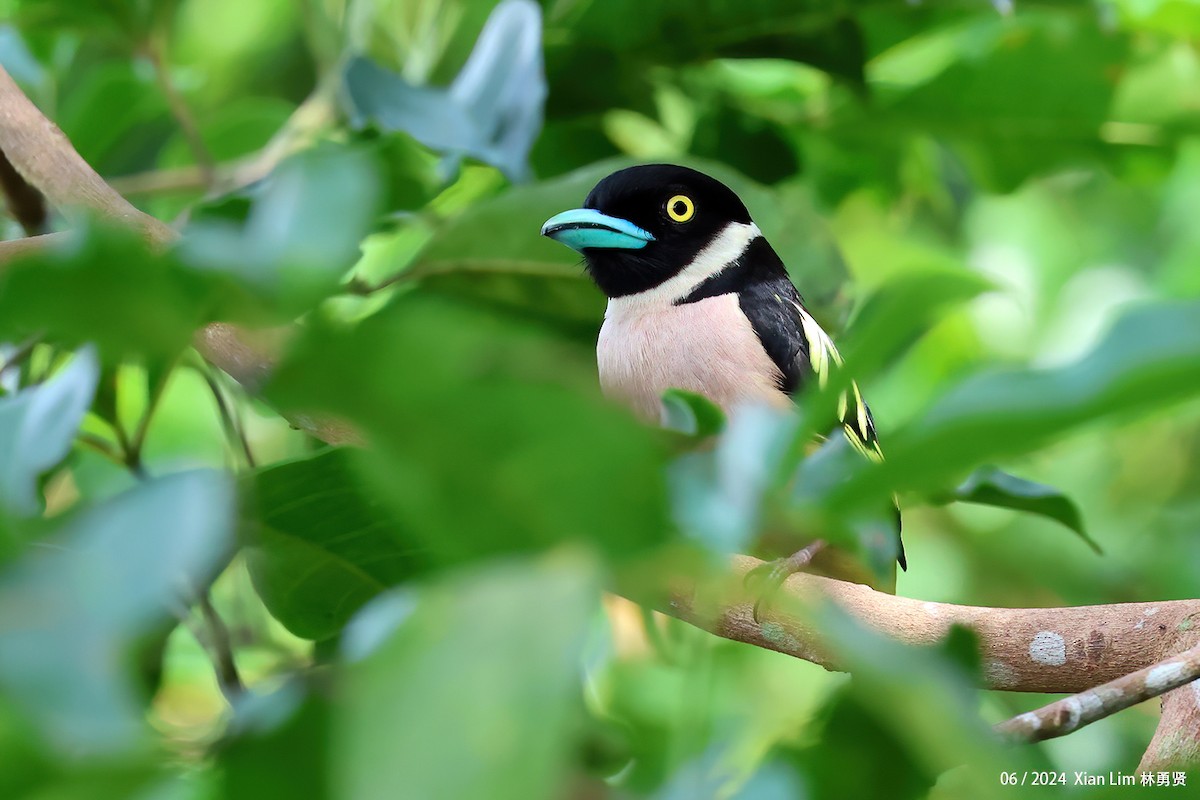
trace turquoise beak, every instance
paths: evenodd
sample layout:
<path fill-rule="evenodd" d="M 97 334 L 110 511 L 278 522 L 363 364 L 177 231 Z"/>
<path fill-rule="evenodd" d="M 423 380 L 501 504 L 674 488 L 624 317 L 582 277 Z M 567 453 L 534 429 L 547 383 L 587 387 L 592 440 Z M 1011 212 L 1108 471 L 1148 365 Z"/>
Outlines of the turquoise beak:
<path fill-rule="evenodd" d="M 627 220 L 607 215 L 593 209 L 573 209 L 558 214 L 546 221 L 540 233 L 580 252 L 588 248 L 603 249 L 640 249 L 656 239 L 653 235 Z"/>

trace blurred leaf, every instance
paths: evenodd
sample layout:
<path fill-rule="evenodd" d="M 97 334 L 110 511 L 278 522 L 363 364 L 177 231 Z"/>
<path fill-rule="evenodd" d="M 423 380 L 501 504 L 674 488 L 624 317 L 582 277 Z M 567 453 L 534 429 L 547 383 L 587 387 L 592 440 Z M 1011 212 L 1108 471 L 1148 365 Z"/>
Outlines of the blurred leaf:
<path fill-rule="evenodd" d="M 381 194 L 372 159 L 354 148 L 329 146 L 305 151 L 286 160 L 253 191 L 253 203 L 243 227 L 210 217 L 189 226 L 179 247 L 180 257 L 195 269 L 232 275 L 262 294 L 285 315 L 298 315 L 332 292 L 359 255 L 359 244 L 371 229 Z"/>
<path fill-rule="evenodd" d="M 147 482 L 107 503 L 89 508 L 63 522 L 59 534 L 0 573 L 0 688 L 32 718 L 51 743 L 72 754 L 118 752 L 133 746 L 144 726 L 144 716 L 131 675 L 125 670 L 130 647 L 141 633 L 149 631 L 194 588 L 204 585 L 227 547 L 233 516 L 233 491 L 222 475 L 208 471 L 192 471 Z"/>
<path fill-rule="evenodd" d="M 168 26 L 181 0 L 22 0 L 19 6 L 19 22 L 32 27 L 51 25 L 90 34 L 119 35 L 130 48 L 143 44 L 150 33 Z"/>
<path fill-rule="evenodd" d="M 400 132 L 378 136 L 374 131 L 365 131 L 361 140 L 374 151 L 375 159 L 380 168 L 378 174 L 384 198 L 382 205 L 384 211 L 389 212 L 418 210 L 433 199 L 443 187 L 445 177 L 435 155 L 406 134 Z"/>
<path fill-rule="evenodd" d="M 809 780 L 812 800 L 837 800 L 850 797 L 884 797 L 906 800 L 924 797 L 936 779 L 937 772 L 920 762 L 919 748 L 904 735 L 881 724 L 866 702 L 852 690 L 843 689 L 825 706 L 817 723 L 821 732 L 817 742 L 799 754 L 798 760 Z"/>
<path fill-rule="evenodd" d="M 295 635 L 316 641 L 335 636 L 354 613 L 376 594 L 419 573 L 426 559 L 400 536 L 396 520 L 364 488 L 351 466 L 352 453 L 342 449 L 329 449 L 307 457 L 257 470 L 247 484 L 249 516 L 244 521 L 242 539 L 247 565 L 259 595 L 271 613 Z"/>
<path fill-rule="evenodd" d="M 942 772 L 963 762 L 971 764 L 972 797 L 1003 796 L 1004 788 L 994 779 L 1002 764 L 1006 770 L 1022 757 L 1000 748 L 976 708 L 976 675 L 969 670 L 970 657 L 962 652 L 972 643 L 956 631 L 939 647 L 912 647 L 897 642 L 865 626 L 832 604 L 826 604 L 816 615 L 825 638 L 853 676 L 847 687 L 827 706 L 823 734 L 799 757 L 814 781 L 815 798 L 874 796 L 883 777 L 890 779 L 886 796 L 920 797 Z M 885 763 L 893 767 L 881 775 L 877 765 Z"/>
<path fill-rule="evenodd" d="M 678 389 L 668 389 L 661 398 L 663 410 L 663 427 L 691 436 L 701 438 L 719 434 L 725 425 L 725 415 L 719 407 L 702 395 Z"/>
<path fill-rule="evenodd" d="M 83 158 L 102 174 L 126 174 L 153 168 L 157 142 L 173 129 L 167 104 L 151 76 L 138 70 L 129 62 L 109 61 L 87 71 L 68 96 L 63 98 L 54 119 Z"/>
<path fill-rule="evenodd" d="M 93 342 L 103 363 L 112 365 L 121 358 L 140 356 L 159 363 L 171 362 L 190 342 L 194 330 L 214 319 L 263 323 L 272 319 L 269 306 L 255 300 L 239 275 L 218 271 L 203 272 L 180 264 L 173 253 L 154 253 L 136 232 L 94 225 L 61 244 L 32 253 L 8 265 L 0 274 L 0 337 L 18 341 L 37 334 L 50 343 L 71 347 Z"/>
<path fill-rule="evenodd" d="M 890 366 L 911 346 L 953 308 L 974 298 L 991 287 L 991 283 L 973 271 L 945 269 L 908 272 L 886 283 L 868 297 L 850 325 L 840 349 L 852 368 L 856 380 L 863 380 Z"/>
<path fill-rule="evenodd" d="M 524 800 L 561 796 L 571 740 L 576 734 L 580 663 L 587 624 L 598 602 L 597 576 L 586 560 L 561 554 L 533 565 L 522 562 L 469 572 L 425 592 L 414 615 L 376 653 L 349 667 L 335 719 L 334 782 L 338 794 L 363 800 L 409 796 L 430 799 L 476 797 Z"/>
<path fill-rule="evenodd" d="M 99 365 L 93 348 L 85 348 L 78 353 L 70 364 L 46 382 L 0 399 L 0 477 L 0 506 L 13 513 L 30 517 L 40 512 L 42 504 L 36 481 L 42 474 L 63 460 L 70 451 L 74 438 L 95 394 L 99 375 Z"/>
<path fill-rule="evenodd" d="M 1102 552 L 1100 547 L 1086 532 L 1079 508 L 1068 496 L 1053 487 L 1020 478 L 993 466 L 985 466 L 976 470 L 951 493 L 935 497 L 938 504 L 958 501 L 1011 509 L 1041 516 L 1057 521 L 1076 533 L 1098 554 Z"/>
<path fill-rule="evenodd" d="M 529 178 L 528 154 L 541 128 L 546 91 L 542 63 L 540 8 L 530 0 L 504 0 L 492 11 L 467 62 L 447 90 L 417 86 L 361 57 L 350 60 L 343 77 L 348 100 L 359 125 L 368 121 L 386 131 L 404 131 L 431 148 L 454 157 L 472 157 L 499 168 L 515 181 Z"/>
<path fill-rule="evenodd" d="M 830 499 L 841 503 L 863 491 L 886 493 L 888 487 L 934 489 L 983 462 L 1025 453 L 1055 437 L 1096 419 L 1122 418 L 1171 405 L 1200 392 L 1200 303 L 1193 301 L 1162 301 L 1135 307 L 1118 319 L 1106 336 L 1090 353 L 1074 363 L 1059 368 L 991 370 L 964 379 L 931 404 L 921 417 L 888 438 L 888 460 L 877 467 L 862 469 Z"/>
<path fill-rule="evenodd" d="M 777 0 L 747 0 L 735 3 L 718 0 L 669 0 L 652 4 L 618 0 L 581 5 L 565 0 L 554 0 L 547 9 L 547 72 L 552 78 L 548 116 L 559 117 L 593 114 L 614 107 L 649 112 L 652 81 L 658 66 L 679 66 L 714 58 L 729 57 L 785 58 L 811 64 L 856 84 L 862 84 L 865 55 L 862 31 L 857 21 L 840 8 L 818 3 L 782 3 Z"/>
<path fill-rule="evenodd" d="M 331 798 L 327 759 L 330 735 L 330 711 L 328 701 L 314 691 L 305 696 L 295 682 L 264 696 L 255 695 L 239 706 L 232 736 L 219 747 L 218 758 L 223 785 L 219 796 L 228 800 L 292 800 L 301 797 L 311 800 Z"/>
<path fill-rule="evenodd" d="M 1127 35 L 1103 30 L 1092 21 L 1052 11 L 1029 11 L 1010 17 L 980 17 L 961 29 L 946 68 L 911 87 L 888 86 L 890 98 L 880 124 L 872 125 L 872 135 L 897 135 L 891 123 L 932 131 L 956 144 L 979 182 L 1003 191 L 1014 189 L 1033 174 L 1102 159 L 1106 145 L 1100 134 L 1114 98 L 1114 79 L 1131 45 Z M 1045 80 L 1042 71 L 1046 64 L 1055 64 L 1054 80 Z M 862 122 L 845 120 L 847 130 Z"/>
<path fill-rule="evenodd" d="M 669 537 L 657 436 L 602 401 L 595 386 L 594 363 L 529 323 L 487 314 L 472 306 L 417 290 L 398 297 L 390 306 L 346 333 L 310 325 L 309 334 L 277 372 L 267 394 L 283 407 L 323 410 L 355 422 L 372 445 L 355 463 L 368 487 L 403 521 L 405 533 L 443 564 L 539 549 L 580 538 L 618 559 L 661 545 Z"/>
<path fill-rule="evenodd" d="M 746 552 L 750 549 L 762 518 L 764 497 L 773 484 L 774 474 L 799 421 L 796 415 L 763 406 L 743 406 L 730 416 L 714 447 L 682 456 L 671 465 L 669 472 L 674 517 L 689 536 L 696 539 L 713 552 L 722 554 Z"/>

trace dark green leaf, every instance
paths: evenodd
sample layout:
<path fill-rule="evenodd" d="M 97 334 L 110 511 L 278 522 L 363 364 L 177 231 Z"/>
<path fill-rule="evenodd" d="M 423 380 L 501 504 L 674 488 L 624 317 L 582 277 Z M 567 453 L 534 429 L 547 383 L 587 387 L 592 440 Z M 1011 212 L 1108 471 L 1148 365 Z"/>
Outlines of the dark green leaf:
<path fill-rule="evenodd" d="M 428 559 L 404 540 L 396 520 L 367 491 L 352 467 L 353 452 L 332 448 L 308 457 L 260 469 L 247 482 L 248 499 L 242 537 L 249 570 L 257 590 L 272 614 L 297 636 L 317 640 L 333 637 L 361 606 L 380 592 L 418 573 Z"/>
<path fill-rule="evenodd" d="M 1017 510 L 1049 518 L 1060 523 L 1076 533 L 1097 553 L 1102 553 L 1100 546 L 1087 534 L 1079 508 L 1068 496 L 1053 487 L 1017 477 L 993 466 L 985 466 L 976 470 L 951 493 L 937 498 L 938 502 L 965 502 Z"/>
<path fill-rule="evenodd" d="M 1164 301 L 1138 306 L 1119 319 L 1106 336 L 1090 353 L 1073 363 L 1058 368 L 992 370 L 968 377 L 931 404 L 921 417 L 888 439 L 887 460 L 876 468 L 860 469 L 858 476 L 833 493 L 839 502 L 864 490 L 885 493 L 889 484 L 896 487 L 935 489 L 978 464 L 1025 453 L 1062 434 L 1094 420 L 1120 418 L 1165 407 L 1200 393 L 1200 303 L 1193 301 Z"/>
<path fill-rule="evenodd" d="M 372 445 L 357 464 L 368 487 L 404 522 L 406 532 L 443 563 L 543 548 L 565 540 L 582 539 L 616 557 L 642 552 L 669 538 L 659 447 L 655 435 L 598 397 L 591 354 L 582 357 L 537 326 L 485 313 L 472 306 L 416 290 L 401 296 L 389 307 L 347 333 L 310 326 L 309 334 L 279 371 L 267 392 L 283 407 L 326 411 L 356 422 Z"/>
<path fill-rule="evenodd" d="M 356 148 L 328 146 L 304 152 L 285 161 L 253 191 L 253 202 L 244 225 L 240 226 L 209 217 L 186 230 L 178 252 L 183 261 L 201 273 L 214 272 L 231 276 L 263 297 L 264 305 L 289 316 L 301 313 L 335 290 L 342 278 L 359 256 L 359 245 L 373 225 L 381 194 L 373 159 Z M 330 197 L 342 198 L 339 202 L 329 203 Z"/>
<path fill-rule="evenodd" d="M 330 712 L 328 700 L 313 691 L 306 696 L 297 680 L 265 696 L 256 696 L 238 708 L 238 715 L 234 722 L 235 735 L 221 746 L 219 754 L 223 784 L 220 796 L 229 800 L 293 800 L 300 797 L 313 800 L 323 800 L 332 796 L 327 753 L 330 739 Z M 287 763 L 288 769 L 279 768 Z"/>

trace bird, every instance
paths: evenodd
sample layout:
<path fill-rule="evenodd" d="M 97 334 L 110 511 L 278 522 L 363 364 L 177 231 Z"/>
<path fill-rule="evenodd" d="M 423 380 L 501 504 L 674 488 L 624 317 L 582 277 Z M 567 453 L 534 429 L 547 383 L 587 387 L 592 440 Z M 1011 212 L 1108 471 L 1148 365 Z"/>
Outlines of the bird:
<path fill-rule="evenodd" d="M 597 364 L 601 391 L 650 424 L 662 423 L 662 394 L 670 388 L 701 394 L 729 414 L 742 404 L 755 403 L 791 409 L 798 395 L 812 386 L 824 387 L 843 362 L 832 340 L 812 316 L 780 257 L 757 227 L 741 198 L 725 184 L 698 170 L 671 164 L 647 164 L 620 169 L 597 182 L 580 207 L 555 214 L 542 225 L 541 234 L 581 253 L 587 273 L 608 300 L 597 340 Z M 883 457 L 872 415 L 856 383 L 850 381 L 838 401 L 838 424 L 846 440 L 866 458 L 877 461 Z M 767 597 L 792 573 L 808 568 L 828 548 L 819 538 L 787 557 L 766 563 L 756 572 L 767 581 Z M 895 506 L 896 560 L 902 569 L 908 569 Z M 762 599 L 754 606 L 757 619 L 762 609 Z"/>

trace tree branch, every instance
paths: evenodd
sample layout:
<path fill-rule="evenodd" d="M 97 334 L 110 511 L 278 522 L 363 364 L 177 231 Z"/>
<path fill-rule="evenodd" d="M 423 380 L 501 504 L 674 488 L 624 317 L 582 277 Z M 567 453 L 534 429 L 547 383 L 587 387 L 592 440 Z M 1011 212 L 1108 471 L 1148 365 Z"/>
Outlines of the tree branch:
<path fill-rule="evenodd" d="M 996 726 L 994 730 L 1009 738 L 1020 741 L 1039 741 L 1068 734 L 1086 725 L 1144 701 L 1191 683 L 1200 677 L 1200 644 L 1183 653 L 1099 686 L 1060 700 L 1036 710 L 1019 715 Z M 1186 689 L 1186 703 L 1194 709 L 1200 704 L 1200 683 Z"/>
<path fill-rule="evenodd" d="M 802 573 L 787 578 L 776 606 L 786 610 L 788 597 L 805 605 L 830 600 L 868 626 L 908 645 L 934 645 L 943 639 L 953 624 L 965 626 L 978 635 L 984 667 L 983 682 L 988 689 L 1031 692 L 1081 692 L 1153 665 L 1179 650 L 1180 633 L 1200 630 L 1200 600 L 1190 600 L 1053 608 L 992 608 L 925 602 L 878 592 L 866 586 Z M 836 655 L 829 650 L 814 623 L 799 617 L 769 612 L 761 625 L 754 621 L 751 608 L 753 599 L 741 585 L 744 574 L 763 562 L 747 556 L 733 556 L 731 592 L 720 598 L 687 586 L 675 592 L 665 612 L 718 635 L 798 657 L 836 671 L 843 668 Z"/>
<path fill-rule="evenodd" d="M 85 162 L 58 128 L 43 115 L 0 66 L 0 149 L 27 184 L 40 191 L 49 203 L 67 213 L 82 209 L 139 230 L 152 245 L 164 247 L 178 240 L 178 231 L 136 208 L 115 191 Z M 278 354 L 262 344 L 262 335 L 253 335 L 234 325 L 215 322 L 196 334 L 193 344 L 203 357 L 254 392 L 274 367 Z M 360 441 L 356 433 L 347 424 L 321 416 L 293 417 L 295 424 L 332 445 Z M 17 243 L 4 243 L 0 263 L 58 240 L 59 233 Z M 305 125 L 318 125 L 326 105 L 323 94 L 302 106 Z M 295 143 L 293 136 L 280 136 L 271 153 L 283 153 Z M 265 336 L 275 342 L 281 338 L 277 332 Z"/>
<path fill-rule="evenodd" d="M 0 184 L 9 212 L 22 227 L 28 236 L 34 236 L 45 232 L 48 220 L 48 216 L 44 198 L 36 189 L 29 185 L 0 150 Z"/>

